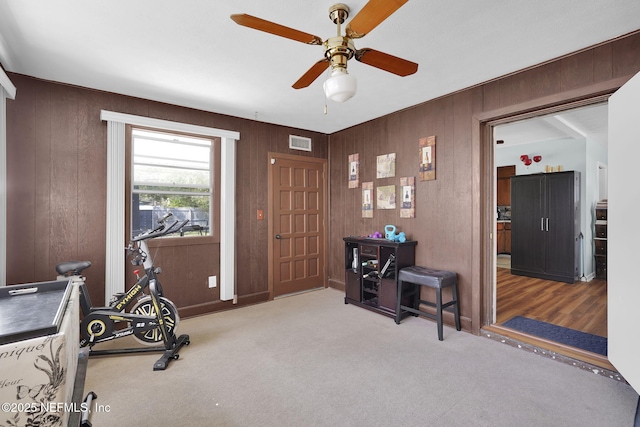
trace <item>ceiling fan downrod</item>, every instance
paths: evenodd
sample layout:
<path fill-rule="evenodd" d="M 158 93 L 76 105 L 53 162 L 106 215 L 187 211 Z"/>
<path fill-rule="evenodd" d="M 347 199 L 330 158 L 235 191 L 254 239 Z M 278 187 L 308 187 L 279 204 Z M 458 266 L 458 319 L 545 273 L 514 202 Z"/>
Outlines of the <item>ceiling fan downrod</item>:
<path fill-rule="evenodd" d="M 331 69 L 341 68 L 346 70 L 347 66 L 347 61 L 353 57 L 355 53 L 355 48 L 351 38 L 341 35 L 341 25 L 345 22 L 349 15 L 349 9 L 347 5 L 339 3 L 329 7 L 329 17 L 337 26 L 337 33 L 336 37 L 329 38 L 324 42 L 325 50 L 325 57 L 330 61 Z"/>

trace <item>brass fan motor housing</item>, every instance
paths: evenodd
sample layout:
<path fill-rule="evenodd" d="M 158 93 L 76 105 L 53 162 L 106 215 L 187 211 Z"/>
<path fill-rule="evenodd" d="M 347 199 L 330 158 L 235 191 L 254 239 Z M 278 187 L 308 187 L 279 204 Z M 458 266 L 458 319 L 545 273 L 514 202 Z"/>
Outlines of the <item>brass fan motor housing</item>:
<path fill-rule="evenodd" d="M 325 50 L 324 57 L 330 61 L 331 69 L 340 68 L 347 68 L 347 61 L 355 55 L 356 50 L 353 42 L 351 38 L 343 36 L 337 36 L 327 39 L 324 43 Z"/>

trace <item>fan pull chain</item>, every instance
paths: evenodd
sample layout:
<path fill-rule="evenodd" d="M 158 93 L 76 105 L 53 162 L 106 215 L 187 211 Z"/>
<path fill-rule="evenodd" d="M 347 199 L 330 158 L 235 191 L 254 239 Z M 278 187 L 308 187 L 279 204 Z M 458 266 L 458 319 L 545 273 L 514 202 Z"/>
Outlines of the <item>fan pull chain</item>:
<path fill-rule="evenodd" d="M 324 115 L 326 115 L 328 114 L 327 97 L 325 92 L 323 89 L 324 105 Z"/>
<path fill-rule="evenodd" d="M 323 88 L 324 106 L 324 115 L 326 115 L 328 114 L 328 110 L 327 99 L 326 93 L 324 89 L 324 85 L 323 84 Z M 326 82 L 326 81 L 331 72 L 331 67 L 329 67 L 326 72 L 325 75 L 325 84 Z"/>

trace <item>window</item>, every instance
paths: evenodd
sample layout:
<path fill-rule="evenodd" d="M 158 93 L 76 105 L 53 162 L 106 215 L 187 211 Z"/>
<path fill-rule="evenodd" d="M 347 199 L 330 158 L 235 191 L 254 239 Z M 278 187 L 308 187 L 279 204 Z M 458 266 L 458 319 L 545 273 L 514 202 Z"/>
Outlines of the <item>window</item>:
<path fill-rule="evenodd" d="M 178 235 L 207 235 L 211 233 L 210 227 L 212 214 L 213 174 L 213 141 L 210 139 L 138 129 L 132 129 L 132 147 L 131 228 L 133 236 L 156 226 L 158 219 L 171 212 L 177 220 L 190 220 Z"/>

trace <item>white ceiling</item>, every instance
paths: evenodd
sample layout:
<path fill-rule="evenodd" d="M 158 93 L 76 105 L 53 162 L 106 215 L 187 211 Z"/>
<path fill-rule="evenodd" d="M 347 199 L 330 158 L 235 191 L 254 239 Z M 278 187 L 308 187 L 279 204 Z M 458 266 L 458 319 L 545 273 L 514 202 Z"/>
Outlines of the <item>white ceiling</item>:
<path fill-rule="evenodd" d="M 493 141 L 503 141 L 500 147 L 566 139 L 579 140 L 590 140 L 606 146 L 608 141 L 608 106 L 607 102 L 573 109 L 496 126 L 493 131 Z"/>
<path fill-rule="evenodd" d="M 335 27 L 328 17 L 328 9 L 334 2 L 289 0 L 240 0 L 230 1 L 190 0 L 178 2 L 174 0 L 1 0 L 0 5 L 0 63 L 10 72 L 230 115 L 330 134 L 343 129 L 611 39 L 640 28 L 640 0 L 459 0 L 453 1 L 411 0 L 365 37 L 356 41 L 356 48 L 368 47 L 419 63 L 418 73 L 403 78 L 351 60 L 348 71 L 358 78 L 358 94 L 343 104 L 328 102 L 328 113 L 324 113 L 323 76 L 307 88 L 295 91 L 290 86 L 322 56 L 322 47 L 307 45 L 237 25 L 228 17 L 235 13 L 246 13 L 325 38 L 335 36 Z M 350 0 L 351 18 L 366 4 L 366 0 Z"/>

